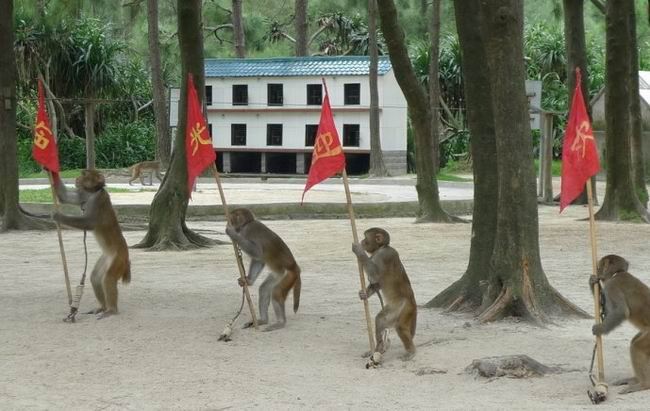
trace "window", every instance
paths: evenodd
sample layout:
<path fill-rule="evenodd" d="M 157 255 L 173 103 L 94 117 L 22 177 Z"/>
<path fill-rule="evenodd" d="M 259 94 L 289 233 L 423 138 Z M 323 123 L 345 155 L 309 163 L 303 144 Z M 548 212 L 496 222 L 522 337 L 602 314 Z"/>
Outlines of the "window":
<path fill-rule="evenodd" d="M 349 83 L 344 85 L 344 105 L 360 105 L 360 83 Z"/>
<path fill-rule="evenodd" d="M 314 146 L 318 128 L 318 124 L 309 124 L 305 126 L 305 146 Z"/>
<path fill-rule="evenodd" d="M 208 123 L 208 130 L 210 137 L 211 139 L 212 137 L 212 123 Z"/>
<path fill-rule="evenodd" d="M 206 84 L 205 89 L 206 106 L 211 106 L 212 104 L 213 99 L 212 92 L 212 86 Z"/>
<path fill-rule="evenodd" d="M 267 124 L 267 145 L 272 146 L 282 146 L 282 124 Z"/>
<path fill-rule="evenodd" d="M 307 84 L 307 105 L 322 105 L 322 84 Z"/>
<path fill-rule="evenodd" d="M 283 84 L 268 84 L 268 105 L 270 106 L 283 105 Z"/>
<path fill-rule="evenodd" d="M 360 126 L 357 124 L 343 124 L 343 146 L 350 146 L 359 147 L 360 143 Z"/>
<path fill-rule="evenodd" d="M 232 85 L 232 105 L 248 105 L 248 85 Z"/>
<path fill-rule="evenodd" d="M 236 146 L 246 146 L 246 141 L 247 129 L 246 124 L 231 124 L 231 145 Z"/>

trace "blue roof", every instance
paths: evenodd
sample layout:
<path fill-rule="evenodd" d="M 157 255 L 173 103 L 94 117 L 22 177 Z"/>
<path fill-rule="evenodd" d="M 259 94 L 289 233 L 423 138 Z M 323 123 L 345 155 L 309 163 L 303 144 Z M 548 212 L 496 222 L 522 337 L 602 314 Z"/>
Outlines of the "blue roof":
<path fill-rule="evenodd" d="M 303 76 L 321 76 L 354 75 L 367 76 L 369 72 L 369 56 L 337 56 L 335 57 L 296 57 L 280 58 L 220 59 L 205 59 L 205 77 L 280 77 Z M 392 69 L 390 62 L 387 56 L 379 56 L 378 74 L 383 75 Z"/>

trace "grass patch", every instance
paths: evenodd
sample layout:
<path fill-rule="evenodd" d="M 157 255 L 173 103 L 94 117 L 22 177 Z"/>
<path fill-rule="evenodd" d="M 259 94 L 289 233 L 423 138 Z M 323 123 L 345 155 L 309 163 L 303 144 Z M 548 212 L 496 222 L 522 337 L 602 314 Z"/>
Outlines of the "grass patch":
<path fill-rule="evenodd" d="M 69 170 L 62 170 L 59 175 L 63 178 L 74 178 L 80 175 L 82 169 L 73 169 Z M 47 174 L 43 171 L 38 171 L 40 172 L 35 172 L 23 174 L 20 174 L 19 178 L 48 178 Z"/>
<path fill-rule="evenodd" d="M 25 189 L 19 191 L 19 201 L 23 203 L 52 203 L 52 193 L 50 188 L 45 188 L 41 189 Z M 145 191 L 152 191 L 150 190 L 143 189 L 137 190 L 132 190 L 124 188 L 113 188 L 109 187 L 107 191 L 110 193 L 140 192 Z"/>
<path fill-rule="evenodd" d="M 561 176 L 561 164 L 562 164 L 561 160 L 552 160 L 551 170 L 552 172 L 552 176 Z M 536 174 L 539 174 L 539 159 L 535 159 L 534 161 Z"/>
<path fill-rule="evenodd" d="M 438 181 L 460 182 L 470 182 L 473 180 L 468 178 L 458 176 L 454 174 L 450 174 L 442 170 L 436 177 Z"/>

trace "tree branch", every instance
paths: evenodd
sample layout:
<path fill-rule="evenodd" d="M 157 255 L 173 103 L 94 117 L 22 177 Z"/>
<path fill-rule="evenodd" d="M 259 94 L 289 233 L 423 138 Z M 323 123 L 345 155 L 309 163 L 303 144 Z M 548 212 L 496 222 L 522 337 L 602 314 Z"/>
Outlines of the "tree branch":
<path fill-rule="evenodd" d="M 331 26 L 328 25 L 324 25 L 321 27 L 315 32 L 311 35 L 309 41 L 308 40 L 308 45 L 311 45 L 314 40 L 323 32 Z"/>
<path fill-rule="evenodd" d="M 591 2 L 604 16 L 606 12 L 605 4 L 600 0 L 591 0 Z"/>

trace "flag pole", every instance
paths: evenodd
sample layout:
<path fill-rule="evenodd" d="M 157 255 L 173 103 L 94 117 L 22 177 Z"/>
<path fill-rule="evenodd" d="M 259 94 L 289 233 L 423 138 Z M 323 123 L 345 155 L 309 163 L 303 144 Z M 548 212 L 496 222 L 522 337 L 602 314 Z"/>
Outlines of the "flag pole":
<path fill-rule="evenodd" d="M 343 181 L 346 195 L 347 207 L 353 234 L 353 239 L 355 243 L 359 243 L 354 212 L 351 199 L 351 195 L 349 187 L 348 178 L 345 168 L 343 168 L 342 173 Z M 367 298 L 362 300 L 363 301 L 365 316 L 367 327 L 369 344 L 371 353 L 375 351 L 375 344 L 371 318 L 370 313 L 368 300 Z M 360 261 L 357 258 L 361 289 L 365 291 L 366 287 L 363 267 Z"/>
<path fill-rule="evenodd" d="M 246 280 L 245 268 L 243 264 L 241 253 L 236 243 L 232 242 L 236 260 L 240 275 L 243 282 L 243 288 L 252 319 L 253 325 L 258 330 L 258 324 L 253 304 L 251 299 L 247 281 Z M 221 183 L 220 177 L 215 165 L 214 162 L 211 166 L 212 172 L 217 184 L 227 222 L 230 223 L 230 215 Z"/>
<path fill-rule="evenodd" d="M 65 282 L 68 298 L 68 304 L 71 305 L 72 303 L 72 295 L 67 264 L 67 261 L 64 249 L 60 224 L 56 222 L 57 233 L 64 274 Z M 56 212 L 60 212 L 60 207 L 53 180 L 52 171 L 46 170 L 47 172 L 51 188 L 53 200 L 53 204 Z"/>
<path fill-rule="evenodd" d="M 596 230 L 593 206 L 593 197 L 591 179 L 589 179 L 586 184 L 589 214 L 589 221 L 591 242 L 592 262 L 592 272 L 594 276 L 597 276 L 597 253 Z M 603 350 L 602 335 L 596 335 L 596 354 L 597 362 L 598 380 L 600 383 L 604 382 L 604 367 Z M 598 282 L 596 282 L 593 288 L 594 296 L 594 302 L 595 318 L 596 324 L 601 324 L 601 318 L 600 291 L 600 286 Z"/>

